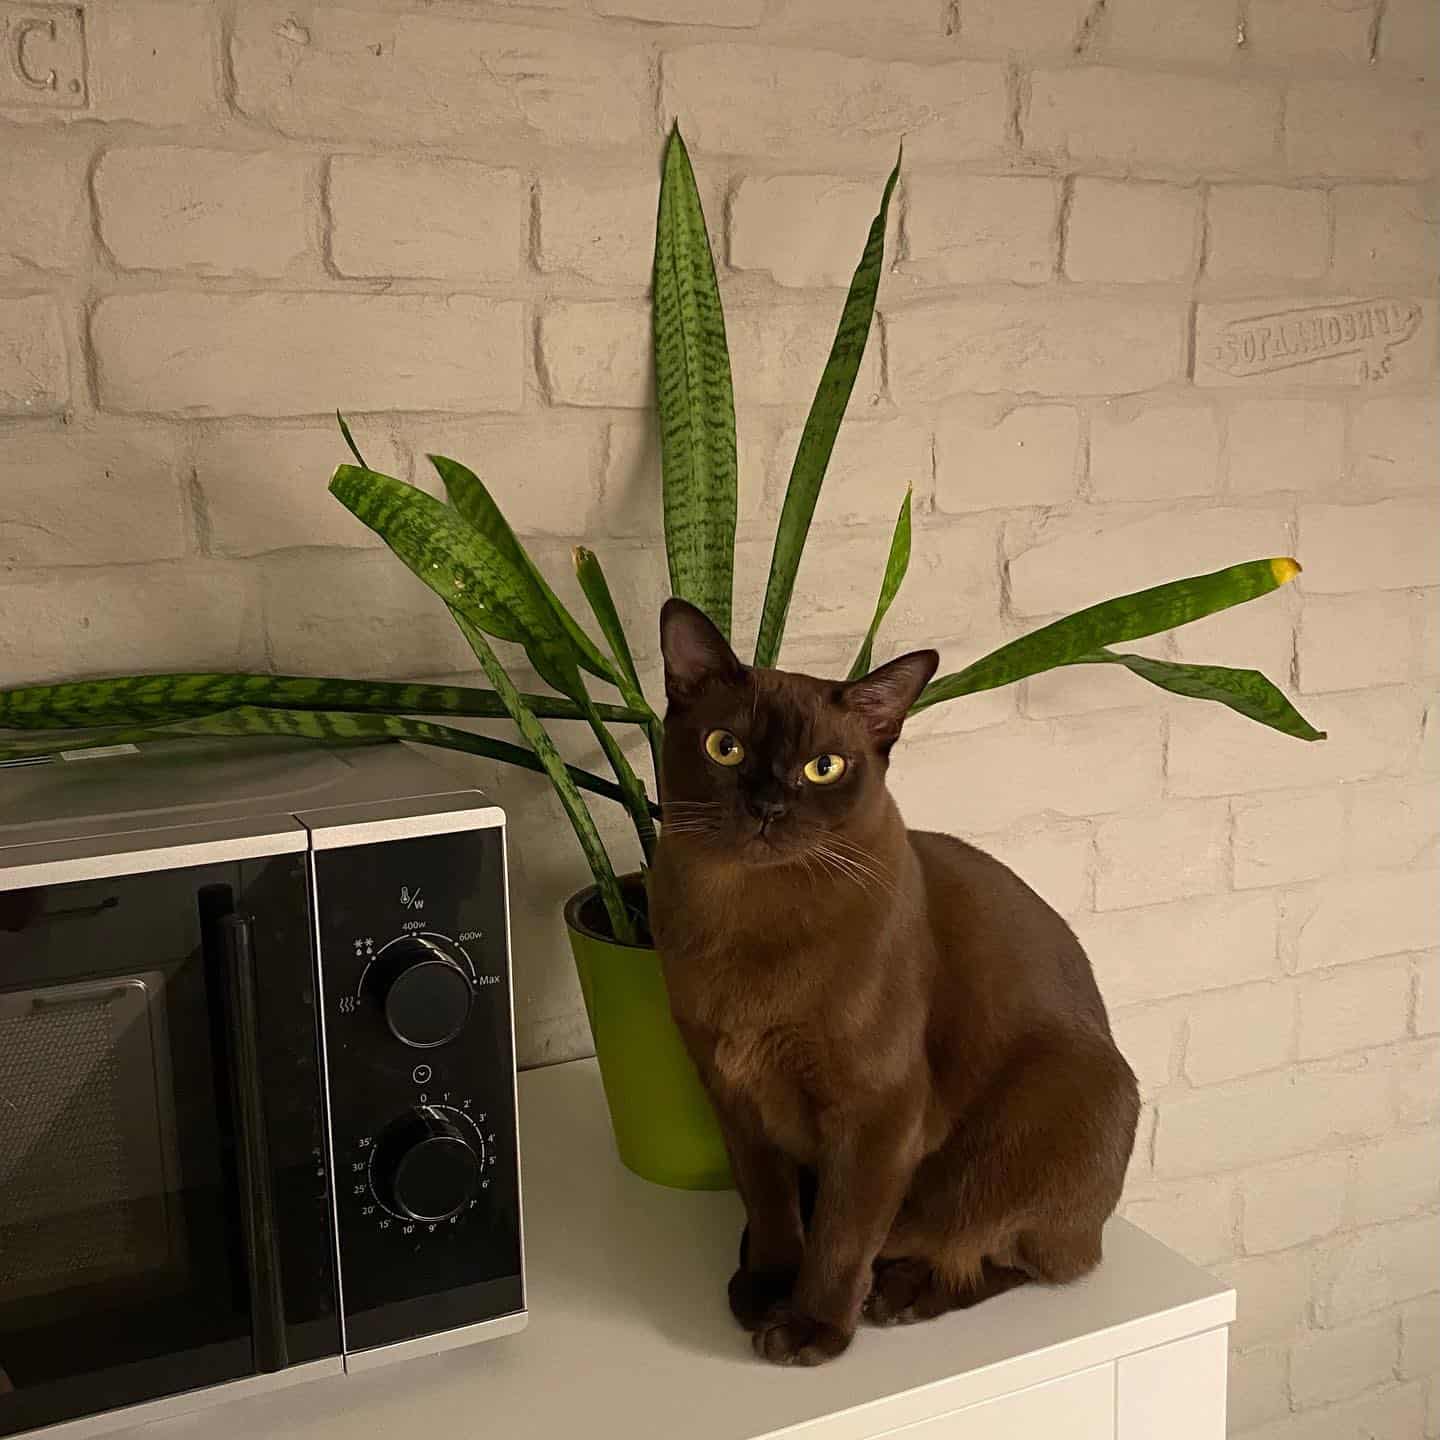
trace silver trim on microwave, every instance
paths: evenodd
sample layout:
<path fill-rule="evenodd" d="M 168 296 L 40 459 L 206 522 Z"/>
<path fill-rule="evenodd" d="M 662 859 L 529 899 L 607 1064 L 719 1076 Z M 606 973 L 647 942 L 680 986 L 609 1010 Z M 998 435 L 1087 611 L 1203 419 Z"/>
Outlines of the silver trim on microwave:
<path fill-rule="evenodd" d="M 226 1381 L 210 1386 L 43 1427 L 23 1433 L 23 1440 L 83 1440 L 209 1409 L 234 1400 L 282 1390 L 313 1380 L 342 1376 L 344 1372 L 340 1356 L 333 1356 L 292 1366 L 285 1369 Z"/>
<path fill-rule="evenodd" d="M 313 850 L 306 859 L 307 887 L 311 908 L 311 937 L 316 1004 L 315 1009 L 319 1047 L 321 1112 L 330 1222 L 330 1236 L 340 1348 L 342 1356 L 347 1346 L 346 1329 L 347 1312 L 345 1303 L 338 1200 L 338 1172 L 336 1168 L 328 1038 L 328 1012 L 320 918 L 319 880 Z"/>
<path fill-rule="evenodd" d="M 434 797 L 447 805 L 427 813 L 416 813 L 417 802 L 408 802 L 390 807 L 370 805 L 363 807 L 364 819 L 347 820 L 344 806 L 329 811 L 301 812 L 298 818 L 310 829 L 312 846 L 315 851 L 328 850 L 443 834 L 471 831 L 504 826 L 504 812 L 498 807 L 465 805 L 461 808 L 448 808 L 460 799 L 470 800 L 470 795 Z M 388 815 L 383 812 L 392 807 L 395 813 Z"/>
<path fill-rule="evenodd" d="M 511 1071 L 515 1078 L 512 1091 L 513 1109 L 512 1120 L 516 1174 L 516 1198 L 518 1214 L 522 1311 L 528 1311 L 528 1283 L 524 1229 L 523 1177 L 518 1096 L 518 1063 L 514 993 L 514 955 L 512 941 L 508 854 L 508 827 L 501 811 L 502 888 L 505 923 L 505 947 L 510 1027 Z"/>
<path fill-rule="evenodd" d="M 439 1353 L 518 1332 L 528 1325 L 528 1312 L 521 1311 L 459 1327 L 349 1353 L 344 1360 L 346 1374 L 352 1374 L 411 1359 Z"/>
<path fill-rule="evenodd" d="M 165 843 L 177 831 L 133 832 L 118 836 L 0 848 L 0 891 L 47 887 L 118 876 L 154 872 L 290 853 L 304 853 L 308 839 L 303 829 L 215 836 L 213 827 L 204 827 L 211 839 Z M 114 848 L 97 851 L 108 844 Z"/>

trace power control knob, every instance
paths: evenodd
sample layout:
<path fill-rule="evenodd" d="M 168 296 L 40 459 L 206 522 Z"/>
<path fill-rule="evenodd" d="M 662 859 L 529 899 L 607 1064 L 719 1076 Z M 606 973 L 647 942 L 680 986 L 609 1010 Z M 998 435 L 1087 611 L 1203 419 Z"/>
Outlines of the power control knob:
<path fill-rule="evenodd" d="M 430 937 L 414 935 L 395 940 L 378 955 L 367 973 L 365 988 L 382 1009 L 387 1026 L 398 1041 L 415 1048 L 435 1048 L 457 1037 L 468 1019 L 474 991 L 470 973 L 445 942 Z"/>
<path fill-rule="evenodd" d="M 463 1210 L 480 1188 L 481 1160 L 461 1130 L 436 1106 L 423 1106 L 413 1109 L 388 1126 L 379 1139 L 371 1166 L 371 1182 L 377 1199 L 391 1211 L 417 1221 L 440 1222 Z"/>

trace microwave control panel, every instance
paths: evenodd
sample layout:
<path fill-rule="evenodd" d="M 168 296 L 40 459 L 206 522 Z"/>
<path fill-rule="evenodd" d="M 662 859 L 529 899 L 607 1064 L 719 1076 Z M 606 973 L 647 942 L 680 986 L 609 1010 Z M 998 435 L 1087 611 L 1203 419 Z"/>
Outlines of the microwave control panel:
<path fill-rule="evenodd" d="M 504 830 L 495 826 L 318 849 L 313 852 L 338 1241 L 347 1352 L 494 1318 L 522 1309 L 519 1189 Z"/>

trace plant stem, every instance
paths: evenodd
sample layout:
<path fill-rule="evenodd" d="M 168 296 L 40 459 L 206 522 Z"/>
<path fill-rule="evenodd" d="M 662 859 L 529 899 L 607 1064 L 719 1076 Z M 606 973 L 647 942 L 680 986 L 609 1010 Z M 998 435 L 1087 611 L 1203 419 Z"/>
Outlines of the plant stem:
<path fill-rule="evenodd" d="M 645 864 L 652 864 L 656 839 L 654 824 L 651 818 L 648 796 L 620 746 L 593 708 L 581 679 L 580 704 L 592 712 L 591 726 L 614 772 L 637 834 Z"/>
<path fill-rule="evenodd" d="M 587 547 L 579 546 L 572 551 L 572 560 L 578 580 L 616 662 L 616 685 L 628 708 L 643 713 L 657 791 L 660 771 L 661 722 L 646 700 L 628 641 L 598 556 Z"/>

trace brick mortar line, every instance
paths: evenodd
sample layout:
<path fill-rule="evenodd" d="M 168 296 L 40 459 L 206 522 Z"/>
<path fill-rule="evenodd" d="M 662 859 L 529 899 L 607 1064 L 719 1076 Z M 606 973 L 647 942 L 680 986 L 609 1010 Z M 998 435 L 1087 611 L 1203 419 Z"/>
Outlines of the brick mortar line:
<path fill-rule="evenodd" d="M 295 136 L 273 131 L 253 132 L 227 119 L 211 128 L 182 125 L 151 127 L 135 121 L 87 121 L 83 127 L 7 122 L 0 111 L 0 135 L 16 142 L 33 136 L 41 145 L 72 143 L 71 132 L 112 150 L 209 149 L 239 154 L 290 153 L 400 159 L 467 160 L 500 172 L 538 168 L 619 179 L 654 172 L 658 141 L 599 147 L 529 140 L 506 147 L 508 159 L 497 162 L 493 147 L 482 143 L 425 142 L 402 137 L 392 141 Z M 954 161 L 910 157 L 906 174 L 1013 178 L 1078 176 L 1186 186 L 1206 181 L 1224 184 L 1273 184 L 1283 188 L 1329 190 L 1342 187 L 1423 187 L 1427 177 L 1398 169 L 1316 173 L 1267 162 L 1237 168 L 1222 163 L 1176 165 L 1158 161 L 1066 157 L 1035 149 L 1006 158 L 1002 153 Z M 758 177 L 823 175 L 881 182 L 886 167 L 881 160 L 808 157 L 798 160 L 772 157 L 758 152 L 705 149 L 705 164 L 739 164 L 745 174 Z"/>

